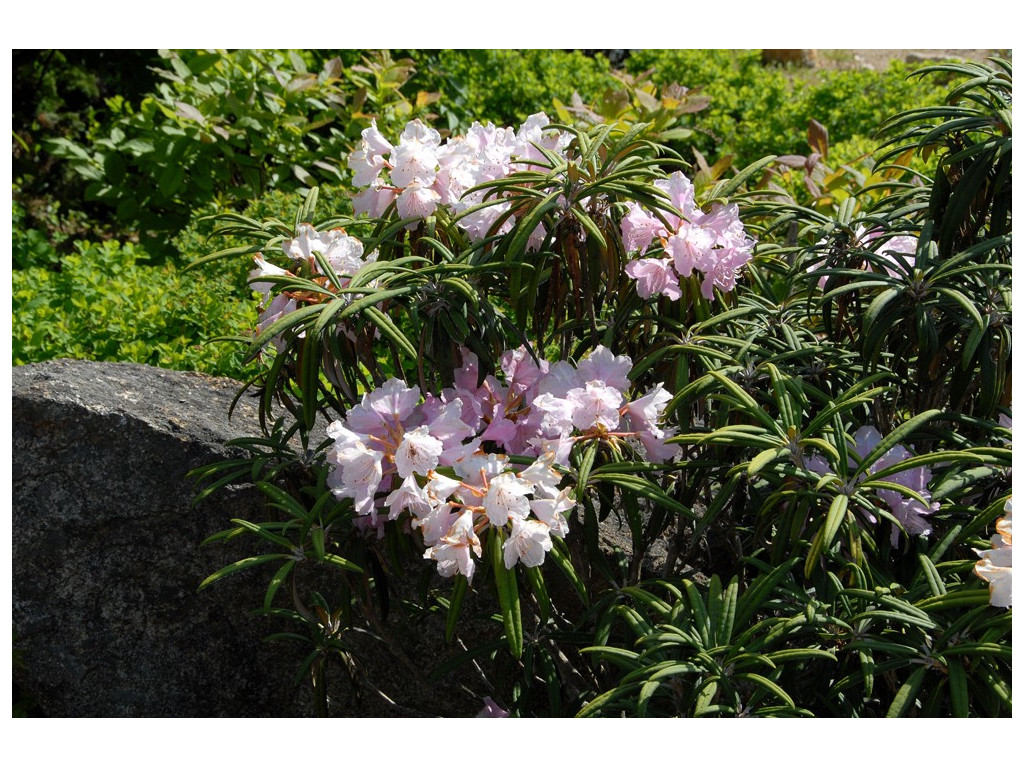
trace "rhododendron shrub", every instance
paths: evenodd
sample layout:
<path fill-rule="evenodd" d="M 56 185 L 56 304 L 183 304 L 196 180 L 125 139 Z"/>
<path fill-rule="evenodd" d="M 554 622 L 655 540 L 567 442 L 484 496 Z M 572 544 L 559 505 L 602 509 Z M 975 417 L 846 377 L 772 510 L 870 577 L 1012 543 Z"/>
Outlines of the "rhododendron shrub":
<path fill-rule="evenodd" d="M 463 715 L 729 715 L 934 716 L 1009 713 L 1009 513 L 1000 520 L 1010 492 L 1010 234 L 1000 206 L 987 213 L 976 195 L 949 209 L 929 204 L 966 179 L 982 184 L 1010 173 L 974 171 L 955 147 L 974 134 L 956 135 L 935 188 L 897 163 L 862 190 L 829 188 L 835 208 L 805 209 L 759 182 L 772 157 L 732 173 L 726 161 L 690 163 L 649 138 L 648 125 L 555 125 L 540 111 L 518 126 L 473 125 L 461 136 L 416 119 L 396 134 L 367 126 L 349 153 L 354 216 L 319 215 L 313 189 L 291 222 L 224 216 L 219 230 L 253 243 L 218 255 L 252 259 L 250 286 L 262 303 L 248 355 L 266 366 L 244 389 L 259 399 L 261 437 L 236 442 L 250 454 L 205 471 L 206 493 L 251 478 L 269 499 L 268 520 L 240 521 L 217 540 L 252 534 L 268 547 L 213 574 L 207 584 L 246 568 L 274 565 L 263 609 L 299 621 L 313 644 L 306 668 L 322 693 L 326 660 L 356 654 L 352 631 L 390 641 L 386 614 L 397 605 L 410 622 L 434 622 L 450 647 L 396 658 L 416 673 L 470 663 L 483 681 Z M 974 215 L 953 227 L 944 216 Z"/>

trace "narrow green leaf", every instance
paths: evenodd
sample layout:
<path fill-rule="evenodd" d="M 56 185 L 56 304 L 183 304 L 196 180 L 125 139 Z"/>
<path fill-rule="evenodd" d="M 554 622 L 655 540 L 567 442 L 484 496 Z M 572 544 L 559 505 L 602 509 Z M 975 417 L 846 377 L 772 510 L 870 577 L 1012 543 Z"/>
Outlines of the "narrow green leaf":
<path fill-rule="evenodd" d="M 282 553 L 272 553 L 246 558 L 238 561 L 216 572 L 202 581 L 198 588 L 200 590 L 220 579 L 231 574 L 250 567 L 275 560 L 279 560 L 289 556 Z"/>
<path fill-rule="evenodd" d="M 446 628 L 445 635 L 447 644 L 451 644 L 456 628 L 463 601 L 468 589 L 468 581 L 465 576 L 461 574 L 456 574 L 453 586 L 446 621 Z"/>
<path fill-rule="evenodd" d="M 293 568 L 296 562 L 294 559 L 289 559 L 275 574 L 268 585 L 264 600 L 263 611 L 269 611 L 276 593 Z"/>
<path fill-rule="evenodd" d="M 849 504 L 849 496 L 842 494 L 833 499 L 823 524 L 816 533 L 806 559 L 804 571 L 805 577 L 809 578 L 815 567 L 819 556 L 830 547 L 839 531 Z"/>
<path fill-rule="evenodd" d="M 498 529 L 492 528 L 488 540 L 488 545 L 491 551 L 491 563 L 508 646 L 514 658 L 518 659 L 522 657 L 523 645 L 522 623 L 516 576 L 515 572 L 507 570 L 503 561 L 502 544 L 502 535 Z"/>
<path fill-rule="evenodd" d="M 916 695 L 922 684 L 926 670 L 923 666 L 914 670 L 898 691 L 887 713 L 886 717 L 903 717 L 914 704 Z"/>

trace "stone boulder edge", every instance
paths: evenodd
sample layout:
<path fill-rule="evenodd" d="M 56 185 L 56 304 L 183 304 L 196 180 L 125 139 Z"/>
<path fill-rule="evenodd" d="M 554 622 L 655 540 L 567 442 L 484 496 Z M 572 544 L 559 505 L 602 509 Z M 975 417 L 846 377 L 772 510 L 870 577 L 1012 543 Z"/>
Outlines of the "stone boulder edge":
<path fill-rule="evenodd" d="M 229 422 L 228 409 L 240 385 L 235 381 L 135 364 L 60 360 L 13 368 L 12 609 L 16 645 L 24 660 L 14 678 L 43 714 L 54 717 L 228 717 L 303 716 L 313 714 L 307 685 L 293 684 L 298 663 L 308 650 L 293 644 L 262 642 L 266 635 L 283 629 L 250 612 L 261 603 L 269 574 L 257 568 L 232 575 L 197 593 L 198 583 L 218 569 L 253 552 L 254 540 L 247 537 L 239 544 L 198 546 L 205 537 L 229 527 L 231 518 L 268 519 L 264 498 L 249 484 L 230 486 L 193 508 L 189 470 L 229 457 L 225 440 L 255 434 L 258 410 L 250 398 L 241 398 Z M 481 702 L 458 678 L 434 683 L 416 679 L 381 643 L 356 635 L 362 678 L 376 682 L 356 700 L 346 682 L 336 684 L 333 713 L 350 716 L 473 715 Z M 400 647 L 409 655 L 427 653 L 433 660 L 457 650 L 444 647 L 444 616 L 431 616 L 404 627 L 399 617 L 388 622 Z M 371 691 L 387 689 L 390 701 Z"/>

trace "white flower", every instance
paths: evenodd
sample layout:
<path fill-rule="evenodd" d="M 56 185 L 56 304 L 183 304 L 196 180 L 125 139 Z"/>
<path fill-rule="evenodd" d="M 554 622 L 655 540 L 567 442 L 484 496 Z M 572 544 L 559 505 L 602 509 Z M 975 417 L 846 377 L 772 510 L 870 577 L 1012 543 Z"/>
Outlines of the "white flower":
<path fill-rule="evenodd" d="M 401 478 L 408 478 L 414 474 L 425 475 L 431 470 L 437 467 L 439 457 L 443 449 L 441 441 L 429 434 L 427 426 L 422 426 L 412 430 L 406 431 L 394 455 L 394 463 Z"/>
<path fill-rule="evenodd" d="M 611 430 L 618 426 L 620 418 L 619 409 L 624 396 L 618 390 L 599 381 L 588 381 L 585 387 L 570 390 L 566 397 L 572 408 L 572 424 L 581 430 L 588 430 L 599 425 Z"/>
<path fill-rule="evenodd" d="M 441 537 L 436 545 L 429 548 L 424 554 L 424 558 L 437 561 L 439 574 L 446 577 L 451 576 L 457 571 L 466 576 L 467 580 L 471 581 L 475 568 L 475 563 L 472 558 L 473 553 L 479 558 L 482 554 L 482 548 L 478 537 L 473 530 L 473 516 L 471 511 L 466 510 L 453 523 L 445 535 Z"/>
<path fill-rule="evenodd" d="M 426 494 L 432 505 L 438 505 L 444 502 L 457 492 L 463 489 L 463 483 L 459 480 L 447 477 L 436 472 L 431 472 L 427 483 L 425 489 Z"/>
<path fill-rule="evenodd" d="M 532 408 L 544 413 L 540 428 L 547 434 L 568 434 L 572 432 L 573 424 L 574 403 L 549 393 L 543 393 L 535 397 L 532 403 Z"/>
<path fill-rule="evenodd" d="M 385 185 L 380 179 L 375 179 L 368 187 L 354 197 L 352 201 L 353 210 L 356 215 L 365 214 L 374 218 L 381 218 L 397 195 L 394 189 Z"/>
<path fill-rule="evenodd" d="M 328 460 L 339 470 L 332 473 L 330 481 L 335 498 L 350 498 L 354 500 L 355 511 L 361 515 L 370 515 L 376 521 L 376 511 L 374 507 L 374 497 L 383 475 L 382 468 L 383 452 L 369 449 L 358 435 L 344 427 L 340 422 L 335 422 L 328 429 L 328 435 L 335 439 L 335 446 L 328 452 Z"/>
<path fill-rule="evenodd" d="M 404 141 L 391 152 L 391 162 L 393 166 L 391 172 L 391 179 L 394 186 L 403 188 L 409 186 L 414 180 L 425 186 L 429 186 L 434 183 L 438 164 L 438 159 L 435 147 L 415 141 L 408 142 Z"/>
<path fill-rule="evenodd" d="M 534 520 L 524 520 L 513 518 L 513 526 L 511 534 L 503 546 L 503 557 L 506 568 L 511 569 L 517 561 L 521 561 L 528 567 L 535 567 L 543 564 L 545 553 L 551 549 L 552 545 L 548 526 L 541 522 Z"/>
<path fill-rule="evenodd" d="M 997 532 L 991 539 L 992 550 L 974 550 L 980 558 L 974 569 L 977 576 L 989 582 L 990 604 L 997 607 L 1012 608 L 1012 499 L 1007 501 L 1005 508 L 1006 515 L 995 523 Z"/>
<path fill-rule="evenodd" d="M 272 291 L 273 284 L 269 282 L 261 282 L 260 279 L 267 276 L 281 276 L 291 274 L 286 270 L 281 268 L 263 259 L 262 254 L 258 254 L 253 258 L 257 268 L 249 274 L 248 281 L 252 290 L 262 293 L 264 303 L 268 300 Z"/>
<path fill-rule="evenodd" d="M 364 265 L 369 259 L 364 259 L 363 246 L 361 241 L 354 237 L 348 235 L 340 228 L 321 234 L 320 239 L 323 245 L 322 252 L 331 266 L 339 276 L 354 276 Z"/>
<path fill-rule="evenodd" d="M 562 513 L 572 510 L 576 504 L 570 496 L 571 488 L 561 490 L 555 498 L 547 499 L 535 499 L 531 501 L 531 508 L 538 519 L 550 529 L 550 534 L 563 539 L 569 530 L 567 522 Z"/>
<path fill-rule="evenodd" d="M 510 520 L 526 518 L 530 510 L 529 500 L 525 497 L 532 492 L 533 488 L 529 483 L 522 480 L 511 473 L 504 473 L 498 475 L 490 480 L 487 491 L 482 500 L 482 505 L 492 525 L 501 526 Z"/>
<path fill-rule="evenodd" d="M 411 521 L 412 529 L 420 528 L 426 546 L 431 547 L 437 544 L 448 531 L 456 518 L 451 504 L 443 504 L 429 510 L 428 513 Z"/>
<path fill-rule="evenodd" d="M 552 467 L 556 459 L 554 451 L 546 451 L 527 468 L 518 473 L 519 477 L 534 487 L 534 497 L 539 498 L 555 498 L 559 493 L 557 486 L 562 479 L 563 475 Z"/>
<path fill-rule="evenodd" d="M 632 367 L 632 360 L 627 355 L 615 356 L 605 346 L 598 345 L 586 356 L 577 365 L 578 381 L 584 382 L 599 381 L 608 386 L 620 390 L 627 390 L 630 385 L 628 375 Z"/>
<path fill-rule="evenodd" d="M 385 166 L 383 155 L 392 151 L 393 147 L 378 130 L 374 119 L 370 128 L 364 129 L 361 134 L 361 140 L 359 149 L 350 154 L 347 163 L 349 168 L 355 172 L 354 182 L 355 186 L 360 187 L 366 186 L 374 181 Z"/>
<path fill-rule="evenodd" d="M 433 189 L 423 184 L 417 179 L 411 180 L 396 201 L 397 212 L 401 218 L 411 218 L 424 219 L 433 214 L 438 204 L 441 200 L 441 196 Z"/>
<path fill-rule="evenodd" d="M 418 517 L 431 513 L 432 507 L 429 498 L 423 489 L 418 484 L 415 477 L 410 475 L 403 482 L 400 486 L 391 492 L 385 500 L 385 504 L 390 510 L 388 518 L 394 520 L 398 518 L 404 510 L 408 509 Z"/>
<path fill-rule="evenodd" d="M 406 125 L 400 137 L 400 143 L 403 144 L 417 143 L 436 150 L 440 146 L 441 138 L 439 132 L 423 123 L 420 119 L 417 118 Z"/>

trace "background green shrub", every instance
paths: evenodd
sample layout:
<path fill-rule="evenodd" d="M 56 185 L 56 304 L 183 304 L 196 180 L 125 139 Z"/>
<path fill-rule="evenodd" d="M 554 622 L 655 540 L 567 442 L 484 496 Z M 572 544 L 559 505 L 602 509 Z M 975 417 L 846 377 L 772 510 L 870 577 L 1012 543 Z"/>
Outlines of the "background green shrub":
<path fill-rule="evenodd" d="M 897 61 L 884 71 L 853 71 L 786 70 L 761 66 L 760 51 L 672 50 L 640 50 L 626 60 L 626 69 L 633 74 L 653 69 L 651 77 L 659 85 L 675 82 L 692 89 L 699 88 L 712 99 L 708 109 L 700 114 L 696 148 L 713 158 L 734 154 L 734 164 L 740 168 L 767 154 L 803 154 L 807 148 L 806 135 L 811 118 L 827 127 L 832 143 L 872 136 L 883 119 L 912 105 L 923 106 L 941 103 L 946 91 L 944 84 L 932 80 L 908 79 L 913 68 Z"/>
<path fill-rule="evenodd" d="M 256 326 L 255 301 L 240 300 L 239 286 L 221 278 L 221 269 L 209 268 L 185 272 L 170 263 L 155 266 L 146 263 L 146 252 L 130 243 L 77 241 L 75 253 L 63 257 L 59 273 L 39 266 L 13 272 L 13 365 L 59 358 L 138 362 L 174 369 L 203 371 L 211 374 L 243 377 L 246 373 L 237 344 L 212 343 L 217 336 L 250 333 Z"/>
<path fill-rule="evenodd" d="M 426 56 L 430 66 L 422 66 L 424 88 L 442 93 L 439 112 L 448 120 L 448 128 L 457 132 L 465 129 L 475 120 L 483 123 L 491 121 L 500 126 L 518 126 L 531 114 L 546 110 L 551 113 L 554 100 L 568 101 L 575 90 L 586 100 L 593 99 L 607 88 L 615 85 L 607 59 L 600 55 L 589 57 L 578 51 L 544 50 L 447 50 Z"/>

